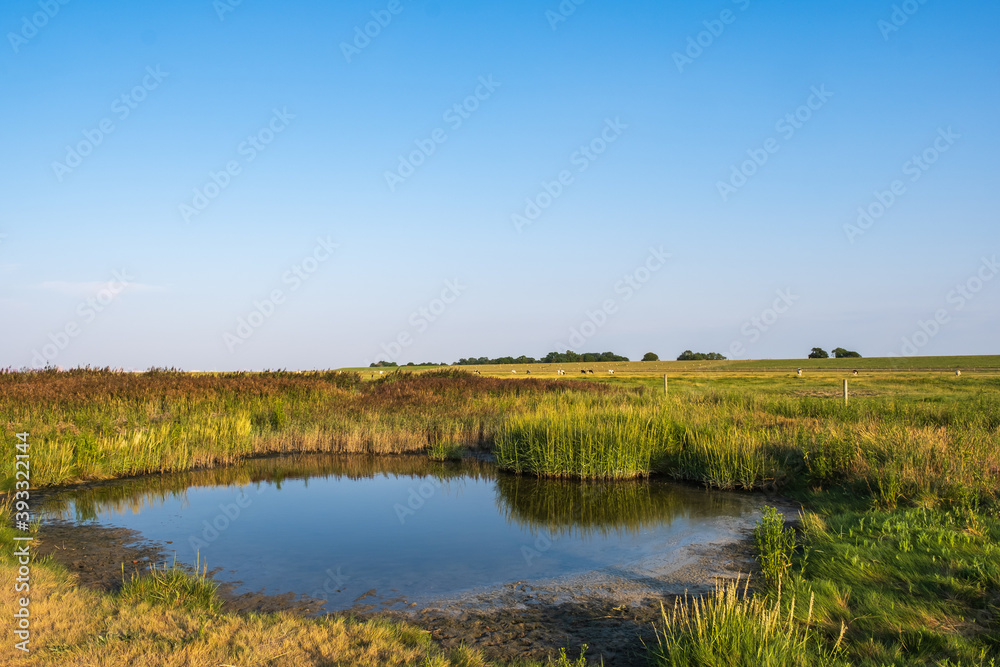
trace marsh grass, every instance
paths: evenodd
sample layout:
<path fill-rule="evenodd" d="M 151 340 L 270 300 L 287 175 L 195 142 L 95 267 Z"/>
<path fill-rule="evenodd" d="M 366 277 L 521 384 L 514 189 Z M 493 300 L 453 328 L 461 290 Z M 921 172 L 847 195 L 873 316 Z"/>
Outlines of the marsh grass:
<path fill-rule="evenodd" d="M 118 596 L 126 603 L 136 604 L 140 602 L 171 607 L 178 607 L 188 610 L 195 610 L 199 609 L 210 612 L 218 612 L 223 604 L 217 595 L 218 585 L 207 577 L 207 566 L 200 566 L 200 559 L 193 573 L 175 564 L 158 568 L 154 562 L 146 573 L 137 571 L 126 577 L 123 564 L 123 584 Z"/>
<path fill-rule="evenodd" d="M 754 530 L 754 539 L 757 550 L 757 560 L 766 585 L 771 588 L 778 588 L 791 567 L 796 542 L 794 528 L 785 528 L 783 515 L 774 507 L 765 507 L 764 511 Z"/>
<path fill-rule="evenodd" d="M 589 402 L 566 400 L 545 406 L 527 414 L 510 416 L 504 423 L 495 437 L 494 451 L 500 466 L 516 472 L 549 477 L 575 477 L 609 479 L 623 479 L 650 475 L 654 456 L 671 437 L 670 425 L 649 411 L 622 405 L 595 410 Z"/>
<path fill-rule="evenodd" d="M 433 461 L 457 461 L 464 458 L 466 451 L 463 446 L 453 443 L 436 443 L 431 445 L 428 451 L 428 457 Z"/>
<path fill-rule="evenodd" d="M 676 601 L 671 611 L 662 610 L 662 622 L 657 644 L 651 651 L 656 664 L 676 666 L 789 667 L 842 664 L 839 659 L 840 638 L 828 649 L 812 628 L 814 597 L 810 596 L 805 616 L 799 620 L 796 596 L 783 595 L 780 588 L 772 598 L 751 595 L 748 578 L 722 583 L 709 595 L 692 599 L 685 597 Z"/>
<path fill-rule="evenodd" d="M 808 589 L 815 594 L 814 620 L 831 642 L 842 623 L 848 627 L 843 643 L 844 655 L 855 665 L 947 664 L 990 665 L 989 657 L 1000 653 L 996 614 L 1000 600 L 1000 522 L 995 511 L 962 507 L 869 508 L 854 495 L 828 492 L 810 497 L 815 510 L 803 513 L 801 539 L 804 550 L 793 558 L 793 573 L 784 580 L 783 587 L 801 594 Z"/>
<path fill-rule="evenodd" d="M 966 400 L 906 401 L 895 398 L 856 399 L 849 405 L 817 398 L 763 395 L 729 389 L 682 393 L 666 400 L 650 391 L 591 395 L 569 394 L 544 396 L 536 405 L 508 418 L 496 433 L 494 449 L 499 465 L 511 471 L 541 476 L 621 479 L 658 473 L 723 489 L 774 490 L 793 482 L 819 488 L 847 484 L 857 492 L 875 497 L 884 508 L 919 497 L 932 497 L 965 504 L 976 498 L 995 501 L 1000 469 L 1000 396 L 987 393 L 973 394 Z"/>
<path fill-rule="evenodd" d="M 488 449 L 504 417 L 536 405 L 545 395 L 569 392 L 587 394 L 607 391 L 601 386 L 530 379 L 513 382 L 447 370 L 417 374 L 399 373 L 365 384 L 355 372 L 190 374 L 164 371 L 136 374 L 89 369 L 0 374 L 0 423 L 11 425 L 2 440 L 12 439 L 13 427 L 32 434 L 33 487 L 229 465 L 252 456 L 308 452 L 384 454 L 422 453 L 443 442 L 470 449 Z M 0 489 L 10 488 L 14 479 L 13 458 L 0 459 Z"/>

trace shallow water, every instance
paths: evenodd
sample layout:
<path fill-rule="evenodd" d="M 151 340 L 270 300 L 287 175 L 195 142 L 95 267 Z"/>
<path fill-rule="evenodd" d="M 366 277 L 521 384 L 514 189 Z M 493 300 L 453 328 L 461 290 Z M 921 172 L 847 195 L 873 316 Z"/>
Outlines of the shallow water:
<path fill-rule="evenodd" d="M 656 480 L 592 483 L 535 479 L 508 475 L 483 462 L 437 463 L 418 457 L 300 456 L 250 461 L 227 469 L 142 478 L 65 492 L 47 499 L 45 517 L 129 528 L 175 552 L 178 562 L 207 564 L 218 580 L 239 582 L 236 592 L 294 593 L 321 599 L 329 611 L 374 604 L 389 608 L 423 604 L 514 583 L 562 580 L 601 573 L 640 579 L 662 571 L 688 547 L 730 537 L 736 523 L 744 524 L 758 513 L 759 502 L 747 496 L 710 491 Z"/>

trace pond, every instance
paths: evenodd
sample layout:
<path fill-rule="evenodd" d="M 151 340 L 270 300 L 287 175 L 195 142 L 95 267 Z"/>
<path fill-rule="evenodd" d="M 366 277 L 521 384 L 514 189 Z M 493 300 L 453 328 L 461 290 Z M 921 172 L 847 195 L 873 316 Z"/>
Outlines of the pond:
<path fill-rule="evenodd" d="M 236 583 L 236 592 L 289 593 L 321 599 L 325 611 L 357 608 L 405 609 L 522 582 L 571 582 L 575 579 L 603 573 L 626 579 L 660 578 L 680 566 L 687 548 L 733 538 L 758 517 L 761 501 L 750 496 L 713 491 L 656 480 L 601 482 L 543 480 L 506 474 L 483 461 L 432 462 L 423 457 L 308 456 L 251 460 L 229 468 L 133 479 L 58 492 L 46 500 L 43 520 L 57 519 L 131 529 L 173 551 L 178 562 L 218 569 L 215 579 Z"/>

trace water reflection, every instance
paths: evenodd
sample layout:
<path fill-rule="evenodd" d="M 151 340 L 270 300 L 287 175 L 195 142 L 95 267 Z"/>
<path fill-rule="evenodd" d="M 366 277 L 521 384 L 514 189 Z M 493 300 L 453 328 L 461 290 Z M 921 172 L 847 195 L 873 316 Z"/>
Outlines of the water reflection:
<path fill-rule="evenodd" d="M 588 537 L 595 534 L 605 537 L 612 535 L 635 534 L 652 527 L 668 525 L 677 518 L 700 518 L 740 511 L 741 499 L 737 496 L 727 496 L 649 479 L 606 482 L 584 482 L 569 480 L 550 480 L 510 475 L 501 475 L 496 479 L 497 507 L 508 520 L 536 531 L 545 530 L 551 535 Z"/>
<path fill-rule="evenodd" d="M 430 476 L 442 481 L 459 478 L 492 479 L 496 477 L 496 468 L 490 463 L 471 459 L 460 462 L 434 462 L 423 456 L 390 456 L 306 454 L 292 456 L 250 459 L 233 466 L 142 477 L 78 487 L 54 493 L 44 499 L 43 510 L 49 517 L 77 521 L 96 521 L 101 513 L 138 514 L 147 509 L 163 506 L 168 500 L 179 499 L 185 507 L 189 489 L 207 487 L 259 487 L 263 484 L 273 484 L 279 491 L 284 480 L 303 480 L 307 486 L 310 479 L 369 479 L 377 477 L 392 478 Z"/>

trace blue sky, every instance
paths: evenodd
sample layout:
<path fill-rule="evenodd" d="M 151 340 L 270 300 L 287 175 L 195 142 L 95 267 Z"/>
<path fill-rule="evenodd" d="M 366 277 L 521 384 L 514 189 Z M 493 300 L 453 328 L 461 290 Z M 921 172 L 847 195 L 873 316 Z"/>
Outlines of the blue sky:
<path fill-rule="evenodd" d="M 685 349 L 721 352 L 732 358 L 803 358 L 812 346 L 845 347 L 869 356 L 995 353 L 1000 313 L 998 206 L 1000 77 L 999 6 L 968 2 L 640 2 L 361 2 L 186 0 L 171 3 L 10 0 L 0 11 L 0 79 L 3 83 L 0 222 L 0 365 L 178 366 L 187 369 L 328 368 L 375 361 L 453 361 L 465 356 L 542 355 L 558 347 L 672 358 Z"/>

